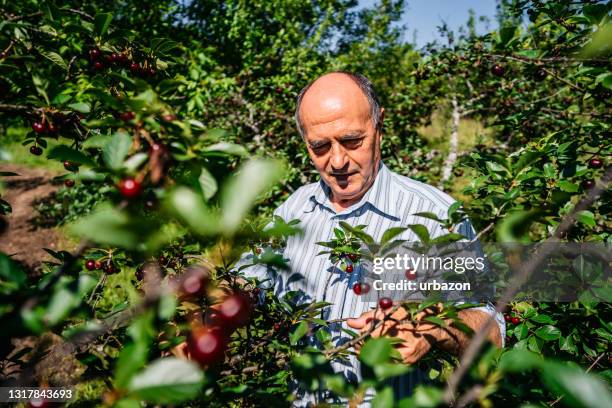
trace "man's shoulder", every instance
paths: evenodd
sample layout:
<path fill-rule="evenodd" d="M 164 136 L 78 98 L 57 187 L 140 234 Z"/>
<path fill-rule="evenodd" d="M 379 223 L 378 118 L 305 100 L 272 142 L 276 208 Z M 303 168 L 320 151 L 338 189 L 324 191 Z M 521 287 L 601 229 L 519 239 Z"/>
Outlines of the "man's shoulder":
<path fill-rule="evenodd" d="M 402 194 L 406 194 L 420 199 L 429 206 L 432 206 L 439 210 L 445 211 L 457 200 L 438 188 L 431 185 L 402 175 L 389 170 L 391 182 L 393 190 Z"/>

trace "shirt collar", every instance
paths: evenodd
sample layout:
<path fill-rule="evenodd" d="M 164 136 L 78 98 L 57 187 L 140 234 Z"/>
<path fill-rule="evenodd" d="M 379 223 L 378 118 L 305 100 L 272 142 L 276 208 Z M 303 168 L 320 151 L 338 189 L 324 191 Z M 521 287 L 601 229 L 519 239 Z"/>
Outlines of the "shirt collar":
<path fill-rule="evenodd" d="M 386 215 L 397 218 L 394 195 L 395 191 L 391 187 L 391 173 L 381 160 L 379 165 L 379 169 L 373 184 L 359 201 L 336 215 L 347 215 L 360 208 L 369 203 L 373 210 L 384 213 Z M 310 198 L 314 202 L 327 208 L 334 213 L 337 213 L 329 198 L 332 190 L 326 185 L 322 178 L 319 182 Z"/>

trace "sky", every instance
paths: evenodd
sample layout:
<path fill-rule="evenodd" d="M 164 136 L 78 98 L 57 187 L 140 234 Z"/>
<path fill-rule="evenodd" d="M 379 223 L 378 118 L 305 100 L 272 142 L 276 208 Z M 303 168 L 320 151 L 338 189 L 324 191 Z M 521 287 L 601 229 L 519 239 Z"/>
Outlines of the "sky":
<path fill-rule="evenodd" d="M 496 0 L 406 0 L 407 5 L 401 23 L 407 27 L 405 41 L 413 42 L 413 34 L 416 29 L 416 43 L 418 48 L 433 40 L 440 39 L 436 27 L 441 25 L 442 21 L 446 22 L 451 30 L 456 31 L 460 26 L 464 26 L 469 17 L 468 11 L 470 8 L 474 10 L 477 18 L 481 16 L 486 16 L 490 19 L 489 28 L 494 29 L 496 25 L 495 15 L 496 11 Z M 484 33 L 488 31 L 486 24 L 477 20 L 477 29 L 478 33 Z M 376 3 L 376 0 L 360 0 L 360 6 L 370 7 Z"/>

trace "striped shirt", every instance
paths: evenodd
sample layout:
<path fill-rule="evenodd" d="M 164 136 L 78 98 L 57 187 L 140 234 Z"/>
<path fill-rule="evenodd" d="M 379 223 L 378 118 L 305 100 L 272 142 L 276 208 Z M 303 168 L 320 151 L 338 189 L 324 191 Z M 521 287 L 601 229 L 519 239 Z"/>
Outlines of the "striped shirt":
<path fill-rule="evenodd" d="M 353 284 L 361 279 L 359 266 L 350 274 L 334 268 L 327 255 L 316 255 L 325 248 L 315 243 L 335 239 L 333 228 L 340 228 L 339 223 L 343 221 L 353 226 L 366 225 L 364 231 L 378 241 L 386 230 L 393 227 L 404 227 L 410 224 L 422 224 L 427 227 L 432 238 L 448 233 L 436 221 L 413 215 L 420 212 L 432 212 L 442 219 L 447 218 L 447 210 L 455 201 L 450 196 L 436 188 L 390 171 L 381 161 L 375 181 L 359 202 L 337 213 L 330 199 L 330 189 L 322 180 L 301 187 L 273 212 L 286 221 L 299 219 L 303 234 L 289 237 L 283 255 L 290 267 L 288 271 L 276 271 L 262 265 L 255 265 L 243 270 L 246 276 L 268 281 L 279 297 L 290 291 L 298 291 L 300 303 L 325 300 L 333 304 L 327 307 L 327 320 L 357 317 L 375 307 L 374 303 L 364 301 L 352 291 Z M 415 370 L 394 380 L 397 397 L 408 395 L 416 383 L 420 382 L 419 371 Z M 331 362 L 335 371 L 344 374 L 350 381 L 358 381 L 360 377 L 360 362 L 352 357 L 349 364 Z M 476 233 L 467 219 L 458 226 L 457 232 L 472 240 Z M 330 326 L 334 340 L 337 345 L 349 340 L 348 335 L 340 331 L 340 324 Z M 408 228 L 396 238 L 416 243 L 419 238 Z M 501 314 L 497 314 L 496 319 L 500 328 L 502 342 L 505 337 L 505 323 Z M 253 255 L 245 255 L 238 264 L 248 264 Z M 308 398 L 312 401 L 315 396 L 304 396 L 298 405 L 305 406 Z M 494 315 L 494 308 L 490 305 L 479 309 Z M 325 286 L 329 273 L 336 275 L 330 281 L 327 292 Z"/>

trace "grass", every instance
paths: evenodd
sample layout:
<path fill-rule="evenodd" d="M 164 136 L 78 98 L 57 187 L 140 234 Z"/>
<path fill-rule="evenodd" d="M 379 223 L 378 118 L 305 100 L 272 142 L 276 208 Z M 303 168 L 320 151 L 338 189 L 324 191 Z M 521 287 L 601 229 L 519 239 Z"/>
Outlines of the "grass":
<path fill-rule="evenodd" d="M 43 155 L 39 156 L 32 155 L 29 151 L 31 145 L 23 146 L 22 142 L 30 129 L 11 127 L 5 129 L 5 134 L 0 135 L 0 162 L 5 161 L 15 164 L 46 169 L 53 172 L 63 172 L 64 170 L 62 162 L 55 160 L 51 160 L 46 157 L 49 150 L 60 143 L 54 139 L 46 138 L 48 145 L 44 150 Z"/>

